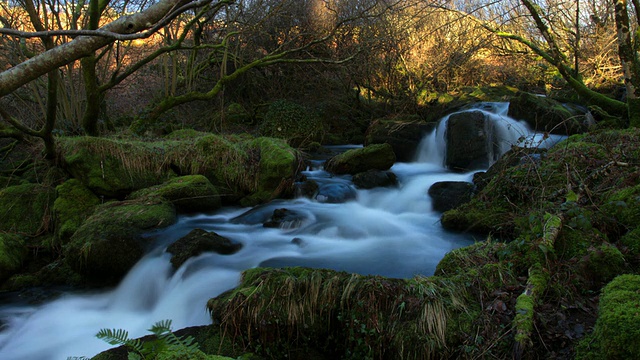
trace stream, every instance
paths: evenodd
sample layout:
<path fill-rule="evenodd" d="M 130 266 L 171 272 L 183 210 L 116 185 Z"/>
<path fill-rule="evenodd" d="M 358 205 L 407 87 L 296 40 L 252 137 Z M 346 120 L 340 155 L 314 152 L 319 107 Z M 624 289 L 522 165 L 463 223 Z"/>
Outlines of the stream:
<path fill-rule="evenodd" d="M 440 213 L 433 211 L 427 189 L 437 181 L 471 181 L 473 173 L 452 173 L 443 166 L 445 116 L 435 131 L 425 137 L 416 155 L 416 161 L 409 163 L 396 163 L 391 169 L 398 177 L 399 186 L 395 188 L 356 189 L 356 199 L 336 204 L 302 198 L 275 201 L 255 208 L 224 208 L 214 213 L 181 216 L 176 224 L 149 235 L 155 238 L 155 248 L 136 264 L 116 288 L 106 291 L 91 293 L 69 292 L 55 300 L 40 305 L 0 304 L 0 359 L 58 360 L 73 356 L 92 356 L 111 347 L 107 344 L 94 336 L 102 328 L 126 329 L 132 338 L 148 335 L 147 329 L 159 320 L 171 319 L 173 329 L 211 323 L 205 307 L 207 300 L 238 285 L 242 271 L 254 267 L 304 266 L 402 278 L 409 278 L 416 275 L 432 275 L 437 264 L 448 251 L 474 243 L 472 236 L 444 231 L 439 224 Z M 163 251 L 169 244 L 187 234 L 195 227 L 215 232 L 243 245 L 240 251 L 232 255 L 206 253 L 190 259 L 176 271 L 171 267 L 169 254 Z M 499 129 L 500 148 L 503 153 L 513 144 L 524 141 L 530 145 L 548 147 L 558 138 L 547 139 L 530 131 L 527 126 L 506 116 L 507 103 L 484 103 L 478 107 L 488 115 Z M 352 187 L 349 176 L 333 176 L 322 169 L 321 161 L 303 173 L 321 185 L 337 183 Z M 274 210 L 284 208 L 302 216 L 294 224 L 280 228 L 264 228 L 263 223 L 269 220 Z"/>

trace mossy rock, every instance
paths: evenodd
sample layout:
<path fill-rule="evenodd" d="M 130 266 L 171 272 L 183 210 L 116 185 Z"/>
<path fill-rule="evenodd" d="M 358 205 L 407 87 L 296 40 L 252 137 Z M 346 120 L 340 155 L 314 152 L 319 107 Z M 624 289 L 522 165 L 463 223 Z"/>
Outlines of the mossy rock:
<path fill-rule="evenodd" d="M 78 180 L 74 179 L 69 179 L 64 183 L 56 187 L 57 196 L 53 207 L 55 223 L 56 223 L 55 232 L 57 237 L 62 244 L 66 243 L 82 224 L 91 214 L 93 210 L 100 202 L 99 198 Z"/>
<path fill-rule="evenodd" d="M 217 190 L 205 176 L 201 175 L 188 175 L 170 179 L 164 183 L 134 192 L 127 198 L 132 199 L 147 197 L 160 197 L 172 202 L 178 211 L 187 213 L 194 212 L 204 212 L 218 209 L 221 205 L 220 195 Z"/>
<path fill-rule="evenodd" d="M 574 228 L 583 228 L 584 219 L 588 220 L 594 228 L 599 229 L 606 236 L 617 226 L 600 212 L 587 209 L 583 201 L 576 203 L 577 198 L 588 195 L 593 204 L 614 215 L 618 222 L 630 226 L 636 221 L 635 200 L 639 176 L 633 163 L 633 156 L 640 155 L 640 131 L 636 129 L 575 135 L 549 149 L 544 156 L 538 156 L 532 159 L 526 154 L 518 160 L 511 157 L 495 164 L 497 171 L 491 171 L 490 181 L 478 177 L 480 191 L 476 193 L 470 202 L 443 214 L 442 223 L 446 229 L 497 234 L 504 237 L 516 238 L 519 234 L 519 226 L 515 220 L 530 215 L 532 208 L 542 213 L 546 212 L 555 213 L 559 210 L 567 213 L 567 220 L 576 222 Z M 576 209 L 571 209 L 571 202 Z"/>
<path fill-rule="evenodd" d="M 445 358 L 451 354 L 447 341 L 461 341 L 454 334 L 461 324 L 456 318 L 465 312 L 463 304 L 467 295 L 466 288 L 462 282 L 458 283 L 440 277 L 404 279 L 390 279 L 377 276 L 365 276 L 321 269 L 295 268 L 278 269 L 252 269 L 244 272 L 240 286 L 211 300 L 207 304 L 215 323 L 219 323 L 225 331 L 248 336 L 254 346 L 278 359 L 294 349 L 324 349 L 327 358 L 361 359 L 376 356 L 383 358 Z"/>
<path fill-rule="evenodd" d="M 144 237 L 144 233 L 173 224 L 176 220 L 176 214 L 173 205 L 168 201 L 156 198 L 142 199 L 106 203 L 97 207 L 95 211 L 72 236 L 70 242 L 64 247 L 65 259 L 73 270 L 91 279 L 108 283 L 120 280 L 143 255 L 153 239 Z"/>
<path fill-rule="evenodd" d="M 626 263 L 623 255 L 618 248 L 605 242 L 604 244 L 590 248 L 585 256 L 580 261 L 580 266 L 582 270 L 582 274 L 580 274 L 598 285 L 608 282 L 616 276 L 624 272 Z"/>
<path fill-rule="evenodd" d="M 51 211 L 55 195 L 54 189 L 50 187 L 37 184 L 29 183 L 5 188 L 0 191 L 0 231 L 21 234 L 30 236 L 34 236 L 44 232 L 49 231 L 51 223 Z"/>
<path fill-rule="evenodd" d="M 298 152 L 293 149 L 282 140 L 271 138 L 261 137 L 249 142 L 249 148 L 254 150 L 259 159 L 257 164 L 256 171 L 252 174 L 255 181 L 255 186 L 251 195 L 242 199 L 241 204 L 245 206 L 250 206 L 265 202 L 277 197 L 287 197 L 292 195 L 294 190 L 294 182 L 297 175 L 302 168 L 302 162 Z"/>
<path fill-rule="evenodd" d="M 609 199 L 604 208 L 607 213 L 625 226 L 630 227 L 634 227 L 640 224 L 640 185 L 628 187 L 611 191 L 607 197 Z"/>
<path fill-rule="evenodd" d="M 533 129 L 539 132 L 549 132 L 554 134 L 567 135 L 577 134 L 585 131 L 586 127 L 582 123 L 585 119 L 584 114 L 579 113 L 572 109 L 565 106 L 559 102 L 550 98 L 524 92 L 519 92 L 510 102 L 508 115 L 516 119 L 526 121 Z"/>
<path fill-rule="evenodd" d="M 622 359 L 640 359 L 640 344 L 637 340 L 640 335 L 640 275 L 625 274 L 617 277 L 603 288 L 600 300 L 598 316 L 593 334 L 582 341 L 576 352 L 576 360 L 590 360 L 603 359 L 607 360 Z"/>
<path fill-rule="evenodd" d="M 325 169 L 330 172 L 337 174 L 355 174 L 371 170 L 387 170 L 395 163 L 396 157 L 391 145 L 386 144 L 375 144 L 356 149 L 351 149 L 330 159 L 326 162 Z"/>
<path fill-rule="evenodd" d="M 22 236 L 16 234 L 0 233 L 0 282 L 4 281 L 12 275 L 19 271 L 27 257 L 28 251 L 24 240 Z"/>
<path fill-rule="evenodd" d="M 174 175 L 167 165 L 163 165 L 166 155 L 166 150 L 162 144 L 131 141 L 115 140 L 105 138 L 85 137 L 77 137 L 75 138 L 62 138 L 59 144 L 64 162 L 64 166 L 74 178 L 78 179 L 87 187 L 97 194 L 115 198 L 121 198 L 133 191 L 161 183 Z"/>
<path fill-rule="evenodd" d="M 627 233 L 619 239 L 619 243 L 627 249 L 628 255 L 634 262 L 640 261 L 640 227 L 637 227 Z"/>
<path fill-rule="evenodd" d="M 321 142 L 325 132 L 323 124 L 320 117 L 313 111 L 293 102 L 286 100 L 278 100 L 271 104 L 262 122 L 259 127 L 259 131 L 262 136 L 278 138 L 286 140 L 289 145 L 298 148 L 304 148 L 309 144 L 315 142 Z"/>

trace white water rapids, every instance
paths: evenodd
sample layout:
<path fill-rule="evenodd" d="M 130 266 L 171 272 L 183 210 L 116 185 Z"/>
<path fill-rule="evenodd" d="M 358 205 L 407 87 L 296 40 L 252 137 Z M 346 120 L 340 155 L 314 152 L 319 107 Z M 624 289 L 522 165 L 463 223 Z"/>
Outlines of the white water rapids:
<path fill-rule="evenodd" d="M 94 336 L 102 328 L 126 329 L 132 338 L 148 335 L 147 329 L 158 320 L 172 319 L 174 330 L 189 326 L 208 324 L 210 320 L 204 306 L 208 299 L 238 285 L 242 270 L 259 266 L 304 266 L 328 268 L 352 272 L 407 278 L 417 274 L 431 275 L 440 259 L 451 250 L 473 242 L 469 236 L 445 232 L 439 224 L 440 214 L 433 211 L 427 191 L 432 184 L 439 181 L 471 181 L 473 173 L 458 174 L 447 171 L 443 166 L 445 117 L 437 130 L 425 138 L 414 163 L 396 163 L 391 169 L 399 178 L 399 187 L 357 190 L 357 199 L 340 204 L 329 204 L 306 199 L 282 200 L 253 209 L 226 208 L 215 213 L 180 217 L 178 223 L 155 234 L 157 247 L 136 265 L 114 290 L 93 294 L 69 293 L 51 302 L 36 306 L 6 304 L 0 305 L 0 319 L 3 326 L 0 333 L 0 360 L 58 360 L 73 356 L 91 356 L 111 347 Z M 185 235 L 194 228 L 200 228 L 217 233 L 244 245 L 238 253 L 231 255 L 205 254 L 191 259 L 175 272 L 164 249 L 167 245 Z M 530 142 L 541 140 L 524 125 L 506 116 L 506 104 L 488 102 L 483 108 L 499 128 L 504 149 L 523 139 Z M 292 229 L 274 229 L 261 226 L 277 208 L 286 208 L 305 215 L 300 227 Z M 305 174 L 320 183 L 334 181 L 349 182 L 349 177 L 333 177 L 322 170 L 309 170 Z"/>

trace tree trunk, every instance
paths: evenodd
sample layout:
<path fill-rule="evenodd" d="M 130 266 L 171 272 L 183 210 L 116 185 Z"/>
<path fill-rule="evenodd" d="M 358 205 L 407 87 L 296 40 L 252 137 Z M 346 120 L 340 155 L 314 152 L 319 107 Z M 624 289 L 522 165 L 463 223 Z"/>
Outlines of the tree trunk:
<path fill-rule="evenodd" d="M 627 100 L 629 123 L 630 127 L 640 127 L 640 102 L 638 99 L 640 96 L 640 68 L 634 47 L 633 47 L 628 13 L 626 0 L 616 0 L 615 7 L 615 16 L 618 44 L 618 52 L 623 71 L 623 75 L 627 93 Z"/>

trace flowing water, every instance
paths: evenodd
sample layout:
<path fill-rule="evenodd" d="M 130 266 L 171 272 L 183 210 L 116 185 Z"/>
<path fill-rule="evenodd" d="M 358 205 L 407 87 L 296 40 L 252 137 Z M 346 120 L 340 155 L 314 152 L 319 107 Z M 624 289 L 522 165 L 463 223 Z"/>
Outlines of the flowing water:
<path fill-rule="evenodd" d="M 451 173 L 443 167 L 445 117 L 436 130 L 424 139 L 413 163 L 396 163 L 391 169 L 399 178 L 399 187 L 356 191 L 356 199 L 341 204 L 325 203 L 304 198 L 277 201 L 254 208 L 226 208 L 214 213 L 180 217 L 176 224 L 154 234 L 156 247 L 138 263 L 114 290 L 89 294 L 70 293 L 43 305 L 31 306 L 6 304 L 0 307 L 0 318 L 4 324 L 0 336 L 0 360 L 27 359 L 34 360 L 65 359 L 69 356 L 91 356 L 110 346 L 94 337 L 101 328 L 126 329 L 132 338 L 149 334 L 146 329 L 159 320 L 172 319 L 174 329 L 210 323 L 205 304 L 208 299 L 238 285 L 242 270 L 259 266 L 305 266 L 403 278 L 433 274 L 436 265 L 447 252 L 474 242 L 470 236 L 443 231 L 439 223 L 440 214 L 433 211 L 427 191 L 432 184 L 439 181 L 471 181 L 473 173 Z M 231 255 L 207 253 L 191 259 L 174 272 L 164 250 L 167 245 L 185 235 L 195 227 L 212 231 L 244 245 L 238 253 Z M 479 110 L 486 112 L 499 129 L 500 149 L 504 151 L 517 142 L 537 143 L 550 141 L 532 133 L 525 125 L 506 116 L 506 105 L 501 103 L 484 103 Z M 282 228 L 266 228 L 261 225 L 270 218 L 274 210 L 285 208 L 299 215 L 299 219 Z M 351 185 L 349 176 L 337 177 L 327 173 L 320 167 L 307 170 L 306 175 L 320 184 L 337 183 Z"/>

